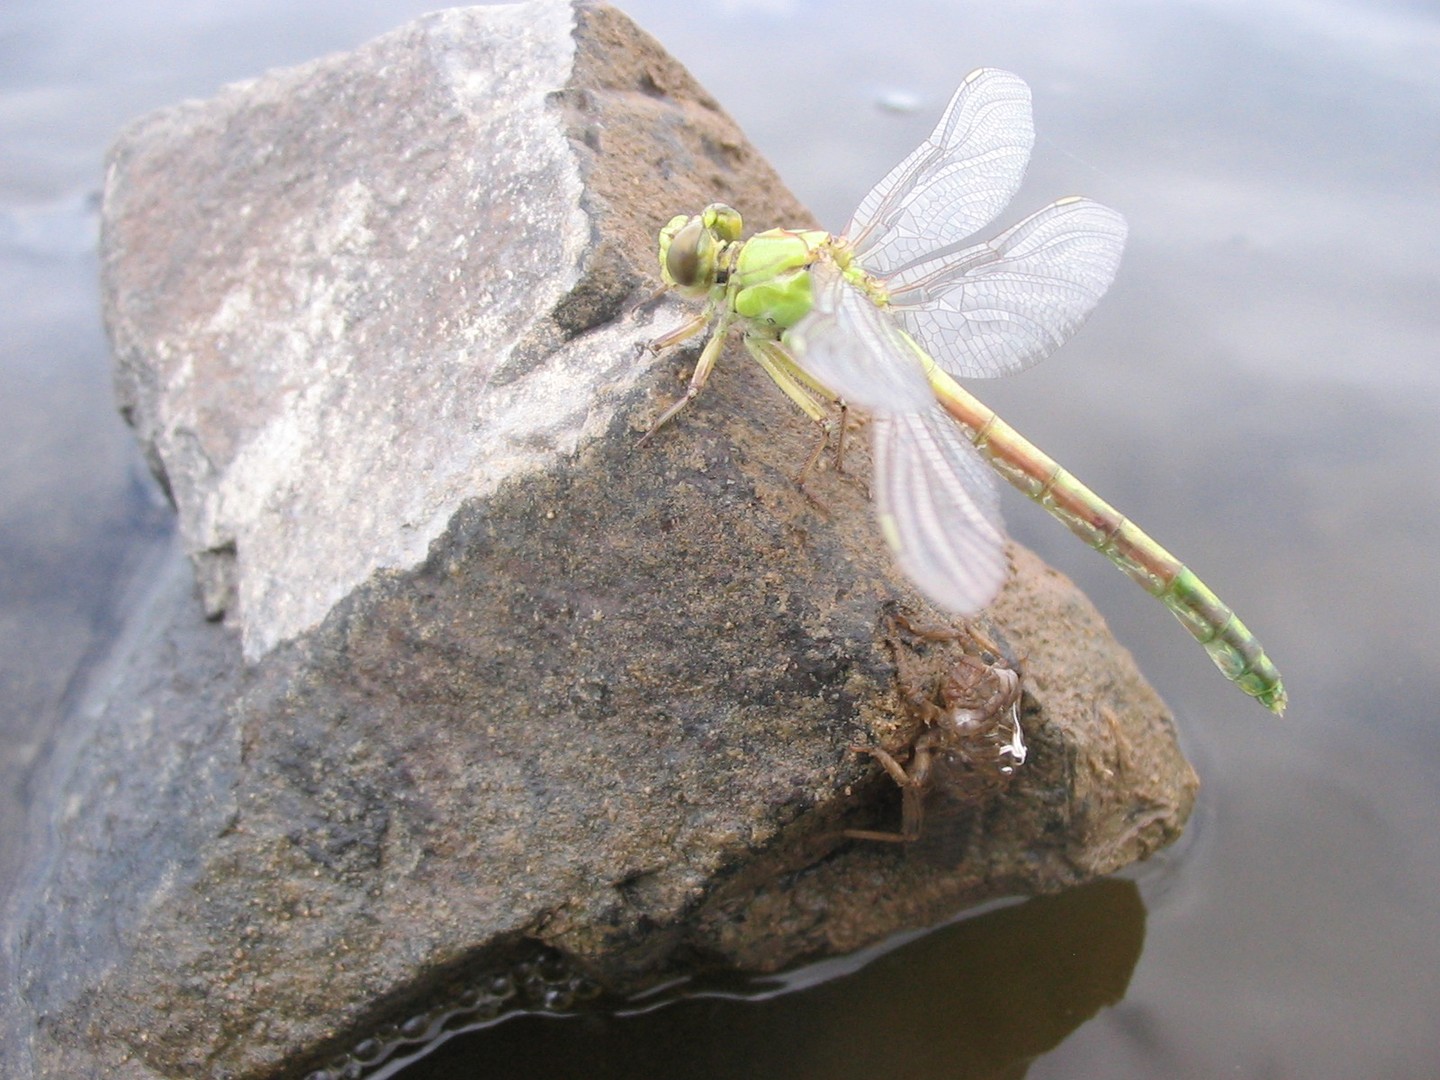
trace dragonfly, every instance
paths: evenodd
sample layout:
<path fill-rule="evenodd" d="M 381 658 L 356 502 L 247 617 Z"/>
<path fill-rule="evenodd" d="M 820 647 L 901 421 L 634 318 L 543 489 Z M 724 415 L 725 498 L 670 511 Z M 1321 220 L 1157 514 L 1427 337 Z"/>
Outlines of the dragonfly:
<path fill-rule="evenodd" d="M 666 287 L 705 303 L 693 317 L 649 344 L 656 354 L 709 330 L 685 394 L 658 417 L 644 443 L 701 392 L 732 331 L 779 388 L 830 436 L 836 404 L 869 413 L 874 475 L 872 490 L 879 527 L 898 565 L 928 600 L 953 616 L 970 617 L 992 603 L 1009 574 L 995 472 L 1011 483 L 1164 604 L 1201 644 L 1226 677 L 1277 715 L 1287 706 L 1282 678 L 1254 635 L 1192 571 L 963 388 L 956 379 L 1001 376 L 1024 370 L 1049 355 L 1078 329 L 1115 277 L 1127 234 L 1122 215 L 1085 197 L 1067 197 L 1052 203 L 990 240 L 971 239 L 1005 209 L 1020 186 L 1034 141 L 1030 90 L 1018 75 L 982 68 L 965 77 L 929 137 L 866 194 L 843 233 L 777 228 L 743 239 L 741 214 L 721 202 L 670 220 L 659 234 L 660 272 Z"/>

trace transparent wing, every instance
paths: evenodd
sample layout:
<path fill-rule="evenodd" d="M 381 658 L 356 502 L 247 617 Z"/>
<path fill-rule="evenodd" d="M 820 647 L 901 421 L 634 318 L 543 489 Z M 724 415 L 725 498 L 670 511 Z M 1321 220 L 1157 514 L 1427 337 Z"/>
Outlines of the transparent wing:
<path fill-rule="evenodd" d="M 939 249 L 971 235 L 994 219 L 1018 190 L 1034 140 L 1029 87 L 1017 75 L 993 69 L 978 69 L 964 79 L 931 135 L 870 191 L 861 202 L 845 231 L 866 269 L 880 277 L 891 274 Z"/>
<path fill-rule="evenodd" d="M 886 280 L 892 316 L 928 351 L 942 369 L 956 377 L 990 377 L 1015 373 L 1045 358 L 1078 328 L 1113 281 L 1124 245 L 1126 226 L 1122 215 L 1089 199 L 1071 198 L 1052 203 L 993 240 L 932 259 Z"/>
<path fill-rule="evenodd" d="M 802 370 L 846 401 L 872 412 L 913 412 L 929 406 L 935 399 L 912 346 L 868 295 L 845 279 L 839 269 L 827 259 L 820 259 L 811 268 L 812 310 L 784 335 L 784 341 Z"/>
<path fill-rule="evenodd" d="M 943 609 L 958 615 L 973 615 L 993 600 L 1009 574 L 993 473 L 953 421 L 936 406 L 919 412 L 903 414 L 877 414 L 872 420 L 875 504 L 881 527 L 899 565 L 924 596 Z"/>

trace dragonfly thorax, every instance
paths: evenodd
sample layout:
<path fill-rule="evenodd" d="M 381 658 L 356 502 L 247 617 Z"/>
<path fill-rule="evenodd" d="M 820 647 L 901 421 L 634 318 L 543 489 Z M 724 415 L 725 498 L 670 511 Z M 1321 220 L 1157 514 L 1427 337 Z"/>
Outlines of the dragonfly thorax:
<path fill-rule="evenodd" d="M 758 234 L 745 242 L 736 255 L 729 281 L 732 309 L 755 328 L 761 326 L 780 331 L 788 329 L 810 312 L 813 303 L 810 268 L 831 242 L 830 234 L 816 230 L 773 229 Z"/>

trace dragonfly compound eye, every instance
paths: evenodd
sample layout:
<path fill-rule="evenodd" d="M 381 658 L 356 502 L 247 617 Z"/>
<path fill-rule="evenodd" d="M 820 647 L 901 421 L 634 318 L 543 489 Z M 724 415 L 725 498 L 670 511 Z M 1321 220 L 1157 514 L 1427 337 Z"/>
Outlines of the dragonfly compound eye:
<path fill-rule="evenodd" d="M 742 220 L 739 212 L 724 203 L 711 203 L 702 212 L 702 219 L 706 227 L 722 240 L 732 242 L 739 239 L 742 231 Z"/>
<path fill-rule="evenodd" d="M 682 288 L 690 288 L 704 284 L 705 268 L 703 264 L 708 262 L 713 270 L 713 238 L 705 229 L 701 217 L 694 217 L 672 237 L 664 258 L 664 268 L 671 281 Z"/>

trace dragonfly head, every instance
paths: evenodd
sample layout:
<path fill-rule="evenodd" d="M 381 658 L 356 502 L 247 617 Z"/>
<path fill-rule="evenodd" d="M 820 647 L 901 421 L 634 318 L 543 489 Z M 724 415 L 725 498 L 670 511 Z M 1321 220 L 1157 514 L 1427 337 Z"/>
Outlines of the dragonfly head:
<path fill-rule="evenodd" d="M 673 217 L 659 233 L 659 259 L 662 278 L 666 284 L 694 295 L 702 294 L 710 289 L 718 279 L 722 255 L 727 245 L 739 239 L 742 225 L 739 213 L 725 204 L 712 203 L 698 215 Z"/>

